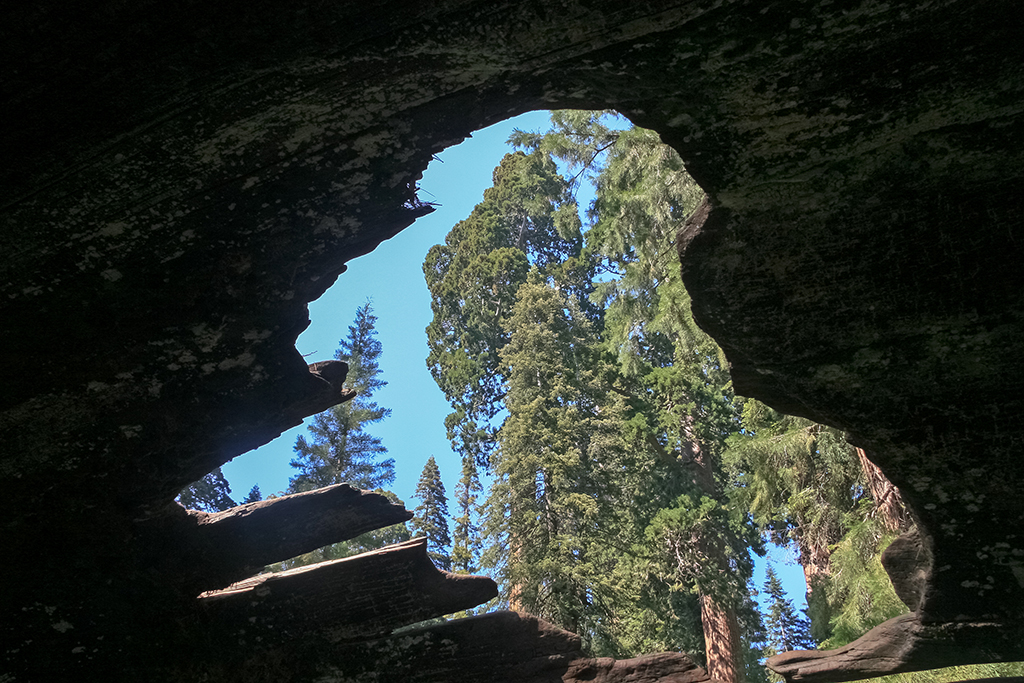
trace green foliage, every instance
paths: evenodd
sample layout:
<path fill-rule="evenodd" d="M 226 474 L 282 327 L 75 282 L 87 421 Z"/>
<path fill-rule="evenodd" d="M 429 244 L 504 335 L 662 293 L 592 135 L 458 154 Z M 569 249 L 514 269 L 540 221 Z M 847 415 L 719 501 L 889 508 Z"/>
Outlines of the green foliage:
<path fill-rule="evenodd" d="M 747 589 L 738 606 L 737 614 L 741 632 L 741 657 L 743 673 L 742 680 L 747 683 L 776 683 L 771 678 L 769 671 L 764 664 L 764 651 L 767 645 L 767 636 L 765 622 L 756 598 L 760 595 L 751 578 L 747 585 Z"/>
<path fill-rule="evenodd" d="M 396 495 L 379 487 L 394 481 L 394 459 L 379 460 L 387 451 L 380 439 L 368 433 L 365 428 L 390 415 L 390 409 L 382 408 L 372 401 L 373 392 L 387 384 L 380 377 L 378 361 L 383 348 L 376 338 L 375 321 L 371 303 L 367 302 L 357 309 L 354 322 L 348 329 L 348 335 L 341 342 L 334 358 L 347 362 L 349 367 L 345 385 L 359 393 L 355 398 L 316 415 L 309 427 L 310 441 L 300 434 L 295 445 L 296 458 L 290 464 L 300 472 L 290 480 L 288 493 L 296 493 L 347 482 L 364 490 L 375 490 L 396 504 L 403 504 Z M 324 561 L 339 559 L 411 539 L 411 534 L 405 522 L 381 529 L 374 530 L 344 542 L 332 544 L 270 567 L 270 571 L 280 571 Z"/>
<path fill-rule="evenodd" d="M 596 177 L 603 168 L 606 153 L 617 141 L 622 131 L 608 124 L 614 113 L 607 111 L 561 110 L 551 112 L 551 129 L 545 133 L 528 132 L 515 129 L 507 142 L 513 146 L 561 160 L 573 175 L 569 183 L 572 190 L 577 189 L 583 177 Z"/>
<path fill-rule="evenodd" d="M 839 431 L 804 419 L 782 414 L 755 400 L 745 400 L 742 412 L 742 431 L 729 436 L 723 457 L 727 474 L 731 482 L 729 492 L 735 507 L 747 510 L 762 533 L 777 545 L 796 542 L 802 564 L 813 583 L 808 599 L 812 636 L 819 642 L 831 635 L 832 612 L 837 606 L 828 595 L 831 550 L 860 518 L 858 504 L 864 496 L 861 468 L 852 448 Z"/>
<path fill-rule="evenodd" d="M 676 582 L 665 578 L 666 574 L 658 569 L 663 557 L 639 541 L 624 552 L 616 553 L 611 570 L 605 581 L 603 605 L 607 615 L 598 622 L 599 627 L 591 637 L 591 647 L 598 656 L 629 657 L 644 653 L 663 651 L 684 651 L 699 662 L 704 651 L 704 643 L 701 625 L 701 614 L 698 596 L 686 588 L 678 590 Z"/>
<path fill-rule="evenodd" d="M 177 500 L 184 508 L 213 512 L 223 511 L 235 507 L 236 503 L 230 496 L 231 490 L 219 467 L 202 479 L 188 486 L 179 495 Z"/>
<path fill-rule="evenodd" d="M 414 494 L 421 502 L 415 509 L 412 521 L 413 532 L 428 537 L 428 554 L 438 568 L 448 571 L 452 570 L 452 560 L 448 551 L 451 544 L 448 525 L 448 507 L 445 489 L 435 460 L 432 455 L 425 465 Z"/>
<path fill-rule="evenodd" d="M 726 461 L 736 485 L 737 500 L 748 507 L 756 522 L 776 543 L 783 544 L 791 540 L 797 541 L 803 553 L 810 547 L 826 547 L 837 542 L 849 527 L 850 515 L 863 495 L 860 466 L 853 451 L 839 431 L 802 418 L 784 415 L 755 400 L 746 400 L 743 405 L 742 420 L 743 431 L 730 437 Z"/>
<path fill-rule="evenodd" d="M 454 528 L 451 557 L 453 572 L 471 574 L 477 571 L 477 561 L 482 543 L 476 519 L 478 515 L 478 497 L 483 493 L 477 470 L 475 458 L 470 455 L 462 458 L 462 473 L 456 488 L 456 507 L 457 515 Z"/>
<path fill-rule="evenodd" d="M 770 580 L 767 626 L 761 623 L 747 585 L 752 568 L 751 551 L 762 552 L 762 536 L 778 543 L 797 541 L 804 566 L 818 579 L 810 601 L 816 637 L 845 638 L 893 611 L 875 572 L 881 539 L 861 540 L 867 500 L 857 458 L 839 432 L 733 396 L 725 355 L 694 322 L 676 258 L 675 234 L 704 197 L 677 155 L 648 130 L 621 127 L 607 112 L 554 112 L 550 130 L 514 133 L 510 141 L 524 150 L 504 158 L 483 201 L 432 250 L 423 266 L 435 315 L 428 329 L 428 366 L 454 408 L 446 421 L 449 437 L 463 459 L 452 548 L 453 567 L 472 571 L 478 548 L 473 518 L 479 489 L 476 465 L 488 466 L 495 478 L 485 506 L 483 564 L 496 571 L 506 604 L 532 612 L 579 633 L 596 654 L 622 656 L 664 649 L 702 653 L 700 597 L 744 626 L 744 646 L 733 658 L 753 680 L 766 680 L 756 656 L 766 639 L 775 650 L 812 645 L 804 622 Z M 595 197 L 582 224 L 573 196 L 585 180 L 594 184 Z M 560 177 L 556 160 L 572 177 Z"/>
<path fill-rule="evenodd" d="M 498 353 L 508 341 L 508 333 L 501 325 L 502 318 L 510 312 L 519 286 L 524 282 L 531 266 L 548 275 L 558 274 L 567 287 L 585 287 L 587 282 L 578 259 L 581 249 L 580 222 L 566 182 L 558 173 L 552 160 L 543 154 L 508 154 L 494 172 L 494 183 L 467 219 L 454 226 L 443 245 L 435 245 L 426 256 L 424 270 L 434 316 L 427 328 L 429 354 L 426 362 L 434 378 L 454 408 L 445 424 L 454 449 L 464 456 L 470 455 L 485 466 L 494 445 L 494 428 L 490 421 L 500 412 L 505 376 Z"/>
<path fill-rule="evenodd" d="M 1024 663 L 995 663 L 987 664 L 958 666 L 941 669 L 892 675 L 864 680 L 863 683 L 956 683 L 960 681 L 969 681 L 994 678 L 1024 677 Z"/>
<path fill-rule="evenodd" d="M 784 415 L 754 400 L 745 401 L 742 416 L 743 432 L 729 438 L 725 459 L 733 485 L 731 492 L 736 505 L 748 509 L 761 530 L 776 543 L 796 542 L 801 563 L 812 578 L 808 598 L 812 637 L 824 648 L 839 647 L 864 634 L 869 629 L 907 610 L 897 597 L 880 562 L 880 554 L 899 532 L 886 532 L 882 523 L 874 517 L 874 504 L 864 487 L 864 473 L 854 450 L 839 431 L 801 418 Z"/>
<path fill-rule="evenodd" d="M 509 343 L 499 352 L 507 374 L 506 419 L 499 433 L 500 447 L 494 460 L 495 481 L 488 503 L 490 513 L 486 529 L 493 542 L 485 561 L 499 570 L 510 603 L 571 630 L 581 630 L 590 600 L 588 593 L 596 574 L 589 552 L 601 514 L 603 487 L 587 456 L 595 404 L 589 393 L 594 374 L 588 350 L 594 336 L 590 324 L 574 300 L 544 281 L 536 268 L 529 281 L 519 288 L 515 306 L 504 324 L 510 333 Z"/>
<path fill-rule="evenodd" d="M 250 491 L 246 496 L 241 502 L 241 504 L 245 504 L 254 502 L 258 502 L 262 500 L 262 495 L 259 488 L 258 484 L 254 484 Z"/>
<path fill-rule="evenodd" d="M 534 152 L 556 156 L 574 175 L 570 183 L 575 187 L 586 177 L 594 183 L 596 196 L 587 213 L 586 245 L 580 259 L 595 265 L 591 302 L 601 315 L 592 315 L 599 333 L 590 349 L 591 366 L 603 387 L 592 414 L 588 455 L 593 471 L 616 476 L 592 481 L 600 500 L 618 501 L 596 515 L 603 530 L 613 531 L 603 543 L 592 543 L 586 558 L 603 569 L 591 589 L 589 640 L 596 650 L 621 656 L 655 647 L 702 651 L 696 593 L 713 594 L 731 610 L 741 603 L 750 562 L 746 546 L 751 534 L 743 518 L 727 511 L 719 482 L 717 458 L 726 436 L 737 427 L 728 375 L 720 349 L 693 323 L 675 255 L 674 239 L 683 222 L 703 195 L 684 170 L 680 158 L 652 133 L 641 129 L 617 130 L 609 115 L 599 112 L 555 112 L 551 130 L 542 134 L 517 132 L 511 140 Z"/>
<path fill-rule="evenodd" d="M 381 459 L 387 452 L 380 439 L 367 432 L 366 428 L 390 415 L 390 409 L 380 408 L 371 398 L 374 391 L 386 385 L 379 377 L 381 372 L 378 363 L 382 348 L 375 331 L 376 316 L 372 312 L 372 305 L 368 302 L 357 309 L 355 321 L 349 328 L 347 337 L 341 341 L 334 358 L 347 362 L 349 367 L 346 385 L 358 392 L 355 398 L 315 415 L 309 427 L 310 440 L 300 434 L 295 445 L 296 458 L 290 464 L 300 472 L 290 480 L 289 493 L 312 490 L 334 484 L 347 482 L 367 491 L 388 484 L 394 480 L 394 459 Z"/>
<path fill-rule="evenodd" d="M 832 634 L 821 646 L 826 649 L 840 647 L 858 638 L 872 628 L 891 618 L 907 612 L 907 608 L 897 596 L 880 560 L 881 553 L 898 536 L 898 532 L 886 532 L 881 523 L 870 515 L 872 505 L 871 501 L 863 501 L 860 506 L 861 518 L 835 547 L 831 557 L 831 570 L 826 590 L 833 613 L 830 622 Z"/>
<path fill-rule="evenodd" d="M 556 112 L 546 133 L 515 132 L 512 140 L 529 152 L 505 157 L 483 202 L 430 253 L 424 266 L 435 316 L 428 330 L 431 370 L 454 407 L 445 425 L 464 462 L 453 556 L 466 568 L 473 555 L 469 542 L 475 470 L 467 462 L 490 462 L 495 478 L 487 504 L 485 564 L 497 570 L 507 602 L 581 633 L 595 652 L 622 656 L 653 649 L 703 650 L 697 592 L 714 593 L 724 604 L 740 605 L 751 562 L 745 544 L 752 536 L 743 516 L 728 510 L 717 460 L 725 439 L 738 425 L 723 354 L 693 323 L 674 255 L 674 235 L 702 196 L 676 155 L 647 130 L 621 130 L 602 112 Z M 596 185 L 584 243 L 572 194 L 586 178 Z M 556 157 L 574 176 L 567 181 L 556 175 Z M 493 423 L 503 407 L 508 411 L 499 431 Z"/>

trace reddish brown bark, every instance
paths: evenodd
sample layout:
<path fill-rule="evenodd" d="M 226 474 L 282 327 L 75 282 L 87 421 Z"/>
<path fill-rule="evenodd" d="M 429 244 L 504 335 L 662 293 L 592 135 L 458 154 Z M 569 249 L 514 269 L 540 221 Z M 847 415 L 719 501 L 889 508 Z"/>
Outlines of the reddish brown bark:
<path fill-rule="evenodd" d="M 805 535 L 798 535 L 796 539 L 799 550 L 799 561 L 805 577 L 806 593 L 810 596 L 820 577 L 827 577 L 830 573 L 830 564 L 831 552 L 827 544 L 809 542 Z"/>
<path fill-rule="evenodd" d="M 227 588 L 202 594 L 199 600 L 206 618 L 223 633 L 244 631 L 269 642 L 285 632 L 290 637 L 324 637 L 332 643 L 379 636 L 399 627 L 477 606 L 497 596 L 497 585 L 488 577 L 460 575 L 438 570 L 427 555 L 427 538 L 420 538 L 354 556 L 272 574 L 262 574 L 233 584 Z"/>
<path fill-rule="evenodd" d="M 740 645 L 740 635 L 738 622 L 735 610 L 722 605 L 709 596 L 701 594 L 700 599 L 702 625 L 705 639 L 706 657 L 706 670 L 711 678 L 727 683 L 739 683 L 742 679 L 742 664 L 739 657 Z"/>
<path fill-rule="evenodd" d="M 740 632 L 735 608 L 701 592 L 700 597 L 702 627 L 704 636 L 708 676 L 725 683 L 740 683 L 743 679 L 743 668 L 740 650 Z M 704 495 L 713 496 L 717 493 L 712 458 L 695 437 L 690 443 L 689 450 L 694 466 L 694 481 Z M 724 574 L 730 571 L 724 551 L 719 540 L 698 534 L 695 540 L 702 553 L 716 570 Z M 692 425 L 693 417 L 687 418 Z M 687 433 L 692 435 L 692 430 L 688 428 Z"/>
<path fill-rule="evenodd" d="M 864 450 L 860 448 L 856 448 L 858 458 L 864 473 L 865 481 L 869 491 L 875 503 L 875 514 L 887 529 L 891 531 L 908 529 L 909 524 L 908 514 L 899 491 L 877 466 L 869 460 Z"/>
<path fill-rule="evenodd" d="M 1006 643 L 1004 661 L 1011 661 L 1024 656 L 1020 626 L 1010 626 L 988 621 L 923 622 L 918 614 L 910 613 L 890 619 L 849 644 L 833 650 L 791 651 L 770 657 L 767 666 L 791 683 L 837 683 L 908 672 L 920 671 L 957 665 L 986 663 L 994 661 L 991 644 L 1001 640 Z"/>
<path fill-rule="evenodd" d="M 393 635 L 381 639 L 316 650 L 326 665 L 318 672 L 323 680 L 355 681 L 375 678 L 406 683 L 435 683 L 439 681 L 457 681 L 461 683 L 492 683 L 496 681 L 522 683 L 716 683 L 684 653 L 659 653 L 618 661 L 608 658 L 592 658 L 584 653 L 580 637 L 533 616 L 508 612 L 495 612 Z"/>

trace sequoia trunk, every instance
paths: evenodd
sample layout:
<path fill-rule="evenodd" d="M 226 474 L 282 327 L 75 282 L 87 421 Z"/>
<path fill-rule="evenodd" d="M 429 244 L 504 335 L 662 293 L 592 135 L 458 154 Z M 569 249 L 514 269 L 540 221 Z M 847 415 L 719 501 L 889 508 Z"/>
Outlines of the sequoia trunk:
<path fill-rule="evenodd" d="M 857 455 L 863 471 L 866 484 L 875 504 L 875 513 L 880 519 L 885 527 L 891 531 L 908 529 L 909 519 L 899 491 L 877 466 L 869 460 L 864 449 L 856 448 Z"/>
<path fill-rule="evenodd" d="M 709 596 L 700 594 L 701 617 L 706 649 L 706 669 L 710 678 L 727 683 L 739 683 L 742 679 L 742 666 L 739 655 L 740 649 L 740 637 L 738 621 L 735 610 L 719 603 Z"/>
<path fill-rule="evenodd" d="M 710 677 L 725 683 L 741 683 L 743 669 L 740 651 L 740 632 L 735 608 L 701 591 L 699 596 L 701 608 L 701 619 L 707 660 L 706 668 Z M 717 497 L 717 486 L 715 481 L 713 460 L 710 454 L 697 439 L 691 438 L 689 445 L 689 455 L 695 467 L 694 481 L 705 496 Z M 723 574 L 731 571 L 720 539 L 698 534 L 696 543 L 715 570 Z M 693 435 L 692 424 L 695 418 L 688 416 L 686 434 Z"/>

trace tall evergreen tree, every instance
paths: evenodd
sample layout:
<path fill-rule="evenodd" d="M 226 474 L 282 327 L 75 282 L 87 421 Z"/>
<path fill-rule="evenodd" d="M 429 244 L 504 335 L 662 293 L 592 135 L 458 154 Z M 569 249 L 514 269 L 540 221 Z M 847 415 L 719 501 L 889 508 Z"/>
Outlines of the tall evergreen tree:
<path fill-rule="evenodd" d="M 444 485 L 435 459 L 432 455 L 425 465 L 414 494 L 421 502 L 415 509 L 412 524 L 414 533 L 420 533 L 428 537 L 428 554 L 436 566 L 447 571 L 452 570 L 452 559 L 449 552 L 451 541 L 448 524 L 448 504 Z"/>
<path fill-rule="evenodd" d="M 797 613 L 792 601 L 787 598 L 781 582 L 770 563 L 766 569 L 766 580 L 764 586 L 764 592 L 768 600 L 768 605 L 764 617 L 767 645 L 765 653 L 767 656 L 793 650 L 813 649 L 817 646 L 810 633 L 810 625 L 808 620 Z"/>
<path fill-rule="evenodd" d="M 820 641 L 830 634 L 830 608 L 827 594 L 832 550 L 848 531 L 864 492 L 860 469 L 854 451 L 839 431 L 803 418 L 784 415 L 755 400 L 746 400 L 742 412 L 742 431 L 730 437 L 725 456 L 735 486 L 732 494 L 738 505 L 749 510 L 753 519 L 768 539 L 779 545 L 795 542 L 806 582 L 813 634 Z"/>
<path fill-rule="evenodd" d="M 424 267 L 434 300 L 430 366 L 455 407 L 446 424 L 454 445 L 472 464 L 493 461 L 496 482 L 488 501 L 489 561 L 500 570 L 508 602 L 580 631 L 602 653 L 622 655 L 658 648 L 693 650 L 691 624 L 699 624 L 710 673 L 723 681 L 737 681 L 752 666 L 748 651 L 760 631 L 747 587 L 751 566 L 749 548 L 761 551 L 760 529 L 772 540 L 796 540 L 811 585 L 826 579 L 809 597 L 828 608 L 812 622 L 833 629 L 832 645 L 891 611 L 890 596 L 880 589 L 878 551 L 907 522 L 896 491 L 863 456 L 861 468 L 837 430 L 775 413 L 749 400 L 740 419 L 722 351 L 693 323 L 675 255 L 674 236 L 703 196 L 676 155 L 649 130 L 617 130 L 602 112 L 555 112 L 552 130 L 542 133 L 515 132 L 510 140 L 530 153 L 506 157 L 484 202 L 433 251 Z M 553 292 L 563 296 L 562 315 L 572 319 L 570 301 L 599 334 L 598 344 L 543 345 L 558 337 Z M 468 569 L 473 469 L 464 462 L 454 554 Z M 582 250 L 572 195 L 586 177 L 596 185 Z M 556 182 L 558 193 L 538 192 L 557 158 L 573 176 Z M 531 228 L 538 236 L 558 234 L 571 248 L 564 266 L 557 240 L 527 244 Z M 587 353 L 584 365 L 567 364 L 569 346 Z M 560 480 L 575 482 L 577 498 L 564 498 Z M 551 221 L 524 219 L 527 203 Z M 503 405 L 509 412 L 495 439 L 495 422 Z M 557 377 L 576 377 L 577 382 L 545 380 L 561 362 Z M 596 544 L 597 528 L 615 539 Z M 614 486 L 601 472 L 615 472 Z M 841 566 L 842 580 L 828 578 Z M 526 282 L 531 266 L 539 275 Z M 773 598 L 773 611 L 785 607 Z"/>
<path fill-rule="evenodd" d="M 390 409 L 380 407 L 372 399 L 373 392 L 387 384 L 378 376 L 382 373 L 377 362 L 383 349 L 376 337 L 376 319 L 369 301 L 357 309 L 354 323 L 349 327 L 347 337 L 340 342 L 335 358 L 347 362 L 349 367 L 346 384 L 357 392 L 356 398 L 315 415 L 309 427 L 310 440 L 300 434 L 295 445 L 296 458 L 290 464 L 300 472 L 290 480 L 289 492 L 301 492 L 339 483 L 348 482 L 367 491 L 388 485 L 394 480 L 394 459 L 381 459 L 387 452 L 380 439 L 367 432 L 367 427 L 380 421 L 390 415 Z"/>
<path fill-rule="evenodd" d="M 245 504 L 254 502 L 258 502 L 262 500 L 262 495 L 259 488 L 258 484 L 254 484 L 250 491 L 246 496 L 241 502 L 241 504 Z"/>
<path fill-rule="evenodd" d="M 500 354 L 508 378 L 505 402 L 509 414 L 498 433 L 499 445 L 494 464 L 495 481 L 489 501 L 488 531 L 493 541 L 487 561 L 499 570 L 509 607 L 538 615 L 570 630 L 585 634 L 596 577 L 590 558 L 590 547 L 601 518 L 602 489 L 588 455 L 595 408 L 588 389 L 595 373 L 588 355 L 594 337 L 590 324 L 576 303 L 534 269 L 528 281 L 519 288 L 514 307 L 504 324 L 511 338 Z"/>
<path fill-rule="evenodd" d="M 219 467 L 202 479 L 186 487 L 179 495 L 177 499 L 180 504 L 186 508 L 212 512 L 224 511 L 236 506 L 235 502 L 230 496 L 231 488 Z"/>
<path fill-rule="evenodd" d="M 908 611 L 906 605 L 897 596 L 890 580 L 880 561 L 881 554 L 901 531 L 888 529 L 883 519 L 872 514 L 876 510 L 874 501 L 867 499 L 860 502 L 851 527 L 833 549 L 830 559 L 830 572 L 823 591 L 827 600 L 829 619 L 828 637 L 821 645 L 827 649 L 840 647 L 858 638 L 872 628 L 892 618 Z"/>
<path fill-rule="evenodd" d="M 774 683 L 769 675 L 768 669 L 764 666 L 765 648 L 767 647 L 766 638 L 765 620 L 755 599 L 758 593 L 751 579 L 748 583 L 748 589 L 738 611 L 741 633 L 741 647 L 743 654 L 743 673 L 742 680 L 746 683 Z"/>
<path fill-rule="evenodd" d="M 867 557 L 847 532 L 864 491 L 860 472 L 837 431 L 771 413 L 749 401 L 741 423 L 722 352 L 693 322 L 675 258 L 674 236 L 702 197 L 677 156 L 649 130 L 616 130 L 601 112 L 557 112 L 547 133 L 516 132 L 511 140 L 530 153 L 506 156 L 483 203 L 432 252 L 424 267 L 433 298 L 430 367 L 456 409 L 448 419 L 449 436 L 464 459 L 453 553 L 458 567 L 470 568 L 475 465 L 492 459 L 497 482 L 489 498 L 489 560 L 500 569 L 508 601 L 580 630 L 609 655 L 660 647 L 692 649 L 687 625 L 700 622 L 709 669 L 717 679 L 738 680 L 746 660 L 738 626 L 752 629 L 746 582 L 751 566 L 748 544 L 757 551 L 761 542 L 750 519 L 773 540 L 795 539 L 806 567 L 830 567 L 829 548 L 841 539 L 839 557 L 853 563 Z M 557 339 L 559 296 L 563 323 L 574 315 L 593 324 L 592 343 L 543 348 L 546 339 Z M 585 177 L 593 180 L 596 193 L 582 250 L 571 196 Z M 902 523 L 894 490 L 874 474 L 864 479 L 872 496 L 888 501 L 873 514 L 891 527 Z M 855 584 L 834 585 L 826 593 L 830 603 L 847 606 L 860 589 Z M 575 481 L 577 498 L 563 498 L 558 478 Z M 595 527 L 615 535 L 614 542 L 595 543 Z M 555 158 L 568 167 L 572 179 L 557 179 Z M 577 380 L 545 381 L 548 368 L 565 365 L 553 375 Z M 587 355 L 583 366 L 564 352 L 570 347 Z M 509 414 L 494 438 L 502 406 Z M 544 554 L 553 548 L 570 548 L 569 555 Z M 601 472 L 616 471 L 613 486 Z"/>
<path fill-rule="evenodd" d="M 475 459 L 471 454 L 463 456 L 461 477 L 456 487 L 456 513 L 453 536 L 451 558 L 453 570 L 459 573 L 471 574 L 477 572 L 477 562 L 482 543 L 479 526 L 477 522 L 478 512 L 478 499 L 482 491 Z"/>
<path fill-rule="evenodd" d="M 686 172 L 679 157 L 651 131 L 637 128 L 613 132 L 594 114 L 563 114 L 554 121 L 556 129 L 544 135 L 518 137 L 524 145 L 557 155 L 573 166 L 588 165 L 595 177 L 596 197 L 588 213 L 592 226 L 586 234 L 588 250 L 603 259 L 605 277 L 597 285 L 595 297 L 605 311 L 603 337 L 607 349 L 619 360 L 618 390 L 629 396 L 636 413 L 627 424 L 652 457 L 661 461 L 660 487 L 663 496 L 646 532 L 650 542 L 661 547 L 668 571 L 698 592 L 708 667 L 712 676 L 729 682 L 741 679 L 743 664 L 737 610 L 743 599 L 751 561 L 744 545 L 750 536 L 730 508 L 721 481 L 720 454 L 725 436 L 736 427 L 728 376 L 720 349 L 691 321 L 688 296 L 679 276 L 674 245 L 675 236 L 703 195 Z"/>
<path fill-rule="evenodd" d="M 878 559 L 887 544 L 911 525 L 897 490 L 860 450 L 850 445 L 839 430 L 774 411 L 758 401 L 746 400 L 743 410 L 743 432 L 730 437 L 726 458 L 736 484 L 733 497 L 750 511 L 753 518 L 768 538 L 778 544 L 794 541 L 805 576 L 812 637 L 832 648 L 853 640 L 873 626 L 904 611 Z"/>
<path fill-rule="evenodd" d="M 429 354 L 427 363 L 436 382 L 454 408 L 446 420 L 449 437 L 456 452 L 486 466 L 495 442 L 493 419 L 501 411 L 505 376 L 498 353 L 508 340 L 508 333 L 501 327 L 501 319 L 511 311 L 517 289 L 524 282 L 531 265 L 545 272 L 579 270 L 573 259 L 580 253 L 580 222 L 566 182 L 559 174 L 551 159 L 541 154 L 507 154 L 494 172 L 494 182 L 469 217 L 452 228 L 443 245 L 435 245 L 429 252 L 423 266 L 434 316 L 427 328 Z"/>

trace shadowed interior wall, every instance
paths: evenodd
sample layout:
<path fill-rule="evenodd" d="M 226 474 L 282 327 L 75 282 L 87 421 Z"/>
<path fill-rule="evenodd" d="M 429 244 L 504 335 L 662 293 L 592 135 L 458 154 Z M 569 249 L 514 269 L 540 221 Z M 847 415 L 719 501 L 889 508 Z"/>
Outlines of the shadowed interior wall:
<path fill-rule="evenodd" d="M 330 636 L 330 624 L 253 636 L 262 613 L 226 625 L 195 599 L 199 522 L 172 503 L 182 486 L 344 398 L 336 374 L 307 366 L 292 344 L 308 322 L 306 305 L 342 276 L 346 264 L 431 210 L 415 198 L 415 183 L 432 155 L 489 123 L 535 108 L 614 108 L 676 147 L 710 202 L 680 235 L 682 266 L 698 322 L 726 349 L 738 393 L 846 429 L 902 491 L 917 517 L 932 559 L 923 581 L 906 668 L 939 661 L 928 644 L 940 637 L 960 660 L 1019 658 L 1024 605 L 1024 503 L 1021 498 L 1022 297 L 1024 85 L 1014 2 L 742 2 L 485 2 L 438 2 L 52 4 L 4 8 L 0 25 L 1 186 L 0 469 L 5 560 L 1 672 L 27 681 L 75 671 L 158 680 L 208 676 L 230 681 L 264 669 L 277 680 L 308 680 L 356 655 Z M 826 658 L 813 666 L 857 666 Z M 493 680 L 486 667 L 466 680 Z"/>

